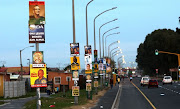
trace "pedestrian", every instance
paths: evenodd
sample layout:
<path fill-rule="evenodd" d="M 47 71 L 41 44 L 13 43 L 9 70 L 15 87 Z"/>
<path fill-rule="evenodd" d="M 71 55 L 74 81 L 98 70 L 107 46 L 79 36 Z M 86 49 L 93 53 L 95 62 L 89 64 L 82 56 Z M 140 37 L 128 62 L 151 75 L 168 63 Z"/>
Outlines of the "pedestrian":
<path fill-rule="evenodd" d="M 110 81 L 111 89 L 113 88 L 113 79 L 111 77 Z"/>
<path fill-rule="evenodd" d="M 124 82 L 124 76 L 122 76 L 123 80 Z"/>
<path fill-rule="evenodd" d="M 47 95 L 50 95 L 51 86 L 49 84 L 47 87 Z"/>
<path fill-rule="evenodd" d="M 118 76 L 118 85 L 120 82 L 120 78 Z"/>

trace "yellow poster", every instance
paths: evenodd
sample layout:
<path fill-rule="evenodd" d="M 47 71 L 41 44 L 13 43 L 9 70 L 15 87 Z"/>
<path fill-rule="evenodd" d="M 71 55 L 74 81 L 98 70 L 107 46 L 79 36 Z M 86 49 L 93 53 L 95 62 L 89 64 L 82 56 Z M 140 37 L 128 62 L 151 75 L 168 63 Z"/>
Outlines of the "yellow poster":
<path fill-rule="evenodd" d="M 72 86 L 72 96 L 79 96 L 79 86 Z"/>
<path fill-rule="evenodd" d="M 94 87 L 98 87 L 98 81 L 94 81 Z"/>
<path fill-rule="evenodd" d="M 30 68 L 30 79 L 31 87 L 47 87 L 47 80 L 46 69 L 46 65 L 45 63 L 45 67 L 41 68 L 33 68 L 31 63 Z"/>
<path fill-rule="evenodd" d="M 86 91 L 91 91 L 92 90 L 91 85 L 91 83 L 86 83 Z"/>
<path fill-rule="evenodd" d="M 71 57 L 71 70 L 79 70 L 80 68 L 80 61 L 79 57 L 75 56 Z"/>
<path fill-rule="evenodd" d="M 98 70 L 98 64 L 94 64 L 94 72 L 98 72 L 99 68 Z"/>

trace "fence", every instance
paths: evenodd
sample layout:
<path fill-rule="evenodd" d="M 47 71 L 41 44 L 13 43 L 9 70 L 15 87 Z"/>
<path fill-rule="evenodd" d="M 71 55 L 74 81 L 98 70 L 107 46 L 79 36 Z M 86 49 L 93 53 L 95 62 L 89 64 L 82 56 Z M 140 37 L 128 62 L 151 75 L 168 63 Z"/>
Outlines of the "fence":
<path fill-rule="evenodd" d="M 9 98 L 22 96 L 23 95 L 25 95 L 25 81 L 7 81 L 6 83 L 5 81 L 4 90 L 4 98 L 8 98 L 9 96 Z"/>

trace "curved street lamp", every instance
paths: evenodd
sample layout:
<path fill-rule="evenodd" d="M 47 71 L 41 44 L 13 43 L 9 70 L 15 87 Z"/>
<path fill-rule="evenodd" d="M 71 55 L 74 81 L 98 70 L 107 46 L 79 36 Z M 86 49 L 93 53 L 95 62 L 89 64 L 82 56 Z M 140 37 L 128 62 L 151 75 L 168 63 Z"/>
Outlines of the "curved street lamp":
<path fill-rule="evenodd" d="M 100 50 L 99 49 L 100 53 L 100 59 L 101 57 L 101 44 L 100 31 L 103 26 L 107 24 L 117 20 L 118 19 L 113 19 L 115 20 L 112 20 L 108 22 L 107 22 L 100 26 L 99 31 L 99 48 Z M 119 28 L 119 27 L 118 26 L 118 28 Z M 113 27 L 113 29 L 114 29 L 114 28 Z"/>
<path fill-rule="evenodd" d="M 34 45 L 26 47 L 21 50 L 20 51 L 20 62 L 21 70 L 20 79 L 22 82 L 22 66 L 23 68 L 22 63 L 22 59 L 21 52 L 27 48 L 32 47 L 34 47 Z"/>
<path fill-rule="evenodd" d="M 108 58 L 109 56 L 109 55 L 110 51 L 109 53 L 110 48 L 113 44 L 120 43 L 119 39 L 118 41 L 116 41 L 112 43 L 108 46 Z"/>
<path fill-rule="evenodd" d="M 99 14 L 94 18 L 94 50 L 96 50 L 96 44 L 95 31 L 95 24 L 96 18 L 97 18 L 104 13 L 109 11 L 112 10 L 116 9 L 118 7 L 113 7 L 113 8 L 106 10 Z"/>
<path fill-rule="evenodd" d="M 116 52 L 119 50 L 121 51 L 122 50 L 117 48 L 121 48 L 119 47 L 117 47 L 113 49 L 110 51 L 110 56 L 111 58 L 111 54 L 113 50 L 117 49 L 119 49 L 117 51 Z"/>
<path fill-rule="evenodd" d="M 88 47 L 88 24 L 87 11 L 88 5 L 94 0 L 92 0 L 89 2 L 88 3 L 86 6 L 86 41 Z"/>
<path fill-rule="evenodd" d="M 119 28 L 120 27 L 116 27 L 114 28 L 113 28 L 105 32 L 102 37 L 103 47 L 103 58 L 104 56 L 104 35 L 110 31 L 114 30 L 115 29 Z"/>
<path fill-rule="evenodd" d="M 105 39 L 105 52 L 107 57 L 107 51 L 106 48 L 107 50 L 106 43 L 106 39 L 109 35 L 110 36 L 117 34 L 120 34 L 120 32 L 116 32 L 118 33 L 113 33 L 106 36 Z"/>

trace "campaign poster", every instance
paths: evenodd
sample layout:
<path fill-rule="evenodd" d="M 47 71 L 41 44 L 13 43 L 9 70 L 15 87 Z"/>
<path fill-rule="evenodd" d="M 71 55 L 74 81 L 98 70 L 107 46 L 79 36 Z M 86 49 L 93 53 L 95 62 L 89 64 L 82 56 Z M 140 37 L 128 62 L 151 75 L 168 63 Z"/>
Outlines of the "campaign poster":
<path fill-rule="evenodd" d="M 98 64 L 94 64 L 94 72 L 98 72 L 99 68 L 98 70 Z"/>
<path fill-rule="evenodd" d="M 80 68 L 80 60 L 78 56 L 72 56 L 74 57 L 70 57 L 71 63 L 71 70 L 79 70 Z"/>
<path fill-rule="evenodd" d="M 98 81 L 94 81 L 94 87 L 98 87 Z"/>
<path fill-rule="evenodd" d="M 94 78 L 98 78 L 98 73 L 94 73 Z"/>
<path fill-rule="evenodd" d="M 30 79 L 31 87 L 47 87 L 47 79 L 46 70 L 46 66 L 43 68 L 33 68 L 31 63 L 30 68 Z"/>
<path fill-rule="evenodd" d="M 79 86 L 72 86 L 72 96 L 79 96 Z"/>
<path fill-rule="evenodd" d="M 97 63 L 98 61 L 97 54 L 97 50 L 94 50 L 94 62 Z"/>
<path fill-rule="evenodd" d="M 88 74 L 87 76 L 86 74 L 86 82 L 92 82 L 91 78 L 92 79 L 91 77 L 92 76 Z"/>
<path fill-rule="evenodd" d="M 33 63 L 34 64 L 43 64 L 44 62 L 44 60 L 43 51 L 32 51 Z"/>
<path fill-rule="evenodd" d="M 74 80 L 78 81 L 79 79 L 79 74 L 78 70 L 72 71 L 73 75 L 72 73 L 73 77 L 72 80 Z"/>
<path fill-rule="evenodd" d="M 44 24 L 34 25 L 36 24 L 32 24 L 30 25 L 29 26 L 29 43 L 37 43 L 35 42 L 40 43 L 45 43 L 45 34 L 44 29 L 45 31 Z"/>
<path fill-rule="evenodd" d="M 91 91 L 92 90 L 91 83 L 86 83 L 86 91 Z"/>
<path fill-rule="evenodd" d="M 85 57 L 85 73 L 87 74 L 91 74 L 92 72 L 92 55 L 88 55 L 86 56 Z"/>
<path fill-rule="evenodd" d="M 103 63 L 99 63 L 99 70 L 103 70 Z"/>
<path fill-rule="evenodd" d="M 84 46 L 85 51 L 85 55 L 91 55 L 92 53 L 91 49 L 91 45 L 87 46 Z"/>
<path fill-rule="evenodd" d="M 34 24 L 45 24 L 45 2 L 43 1 L 29 1 L 29 25 Z"/>
<path fill-rule="evenodd" d="M 79 50 L 79 43 L 70 43 L 70 50 L 71 56 L 79 56 L 80 55 Z"/>

